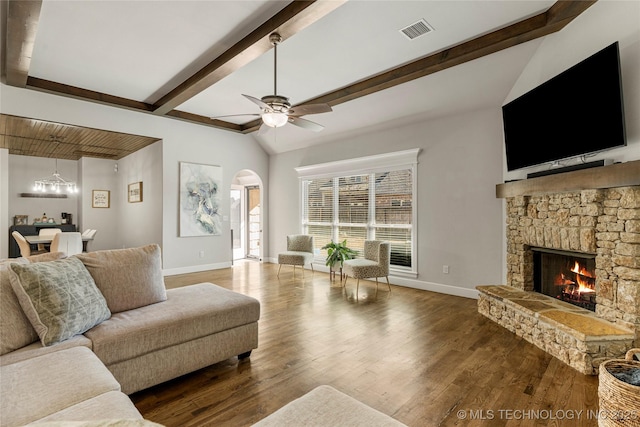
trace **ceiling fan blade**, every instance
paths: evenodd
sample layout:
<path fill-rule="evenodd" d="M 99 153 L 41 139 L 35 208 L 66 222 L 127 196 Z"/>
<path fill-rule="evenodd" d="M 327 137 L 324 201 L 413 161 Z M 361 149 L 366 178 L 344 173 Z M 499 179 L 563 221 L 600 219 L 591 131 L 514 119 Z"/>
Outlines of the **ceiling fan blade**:
<path fill-rule="evenodd" d="M 254 113 L 248 113 L 246 114 L 240 114 L 228 115 L 211 117 L 211 119 L 219 119 L 237 117 L 260 117 L 261 115 L 262 114 Z"/>
<path fill-rule="evenodd" d="M 293 116 L 289 116 L 289 123 L 311 131 L 318 132 L 323 130 L 324 126 L 306 119 L 301 118 Z"/>
<path fill-rule="evenodd" d="M 308 104 L 306 105 L 300 105 L 294 107 L 289 110 L 289 116 L 300 116 L 304 115 L 324 113 L 333 111 L 331 107 L 327 104 Z"/>
<path fill-rule="evenodd" d="M 257 98 L 247 95 L 243 94 L 242 96 L 243 96 L 251 101 L 257 105 L 262 109 L 270 109 L 269 105 L 265 103 L 261 100 Z"/>

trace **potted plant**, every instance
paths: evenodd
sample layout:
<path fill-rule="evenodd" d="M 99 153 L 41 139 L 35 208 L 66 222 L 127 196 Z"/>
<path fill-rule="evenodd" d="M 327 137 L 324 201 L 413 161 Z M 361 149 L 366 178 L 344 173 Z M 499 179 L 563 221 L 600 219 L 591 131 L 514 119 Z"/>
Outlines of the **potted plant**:
<path fill-rule="evenodd" d="M 344 260 L 353 259 L 357 255 L 357 251 L 355 251 L 347 247 L 347 243 L 346 239 L 342 242 L 336 243 L 332 241 L 321 248 L 327 250 L 326 265 L 332 268 L 342 268 Z"/>

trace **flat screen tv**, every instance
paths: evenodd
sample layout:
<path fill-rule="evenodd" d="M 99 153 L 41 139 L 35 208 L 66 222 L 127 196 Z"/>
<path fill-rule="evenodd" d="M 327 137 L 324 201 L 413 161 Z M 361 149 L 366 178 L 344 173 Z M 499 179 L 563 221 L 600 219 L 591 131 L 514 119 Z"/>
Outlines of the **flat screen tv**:
<path fill-rule="evenodd" d="M 619 49 L 618 41 L 561 73 L 502 107 L 507 167 L 509 171 L 597 152 L 626 145 Z"/>

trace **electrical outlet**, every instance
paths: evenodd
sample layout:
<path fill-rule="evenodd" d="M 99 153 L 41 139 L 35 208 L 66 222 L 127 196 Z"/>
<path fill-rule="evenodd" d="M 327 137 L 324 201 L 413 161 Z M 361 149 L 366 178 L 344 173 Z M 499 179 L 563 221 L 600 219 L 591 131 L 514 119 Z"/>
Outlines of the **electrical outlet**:
<path fill-rule="evenodd" d="M 199 253 L 199 258 L 204 258 L 205 253 L 202 249 Z"/>
<path fill-rule="evenodd" d="M 445 274 L 449 274 L 449 266 L 447 265 L 443 265 L 443 273 Z"/>

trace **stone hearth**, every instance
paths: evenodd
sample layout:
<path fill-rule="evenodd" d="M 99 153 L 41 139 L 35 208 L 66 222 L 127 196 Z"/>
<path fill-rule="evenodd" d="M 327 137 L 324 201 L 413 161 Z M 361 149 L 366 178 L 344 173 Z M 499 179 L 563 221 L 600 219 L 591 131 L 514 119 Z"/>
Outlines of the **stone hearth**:
<path fill-rule="evenodd" d="M 621 165 L 615 165 L 498 185 L 497 196 L 507 198 L 507 286 L 480 286 L 479 312 L 519 335 L 585 374 L 595 374 L 600 361 L 614 357 L 623 357 L 628 348 L 640 345 L 640 184 L 640 161 Z M 596 270 L 596 311 L 593 313 L 543 295 L 533 292 L 533 247 L 595 254 Z"/>

